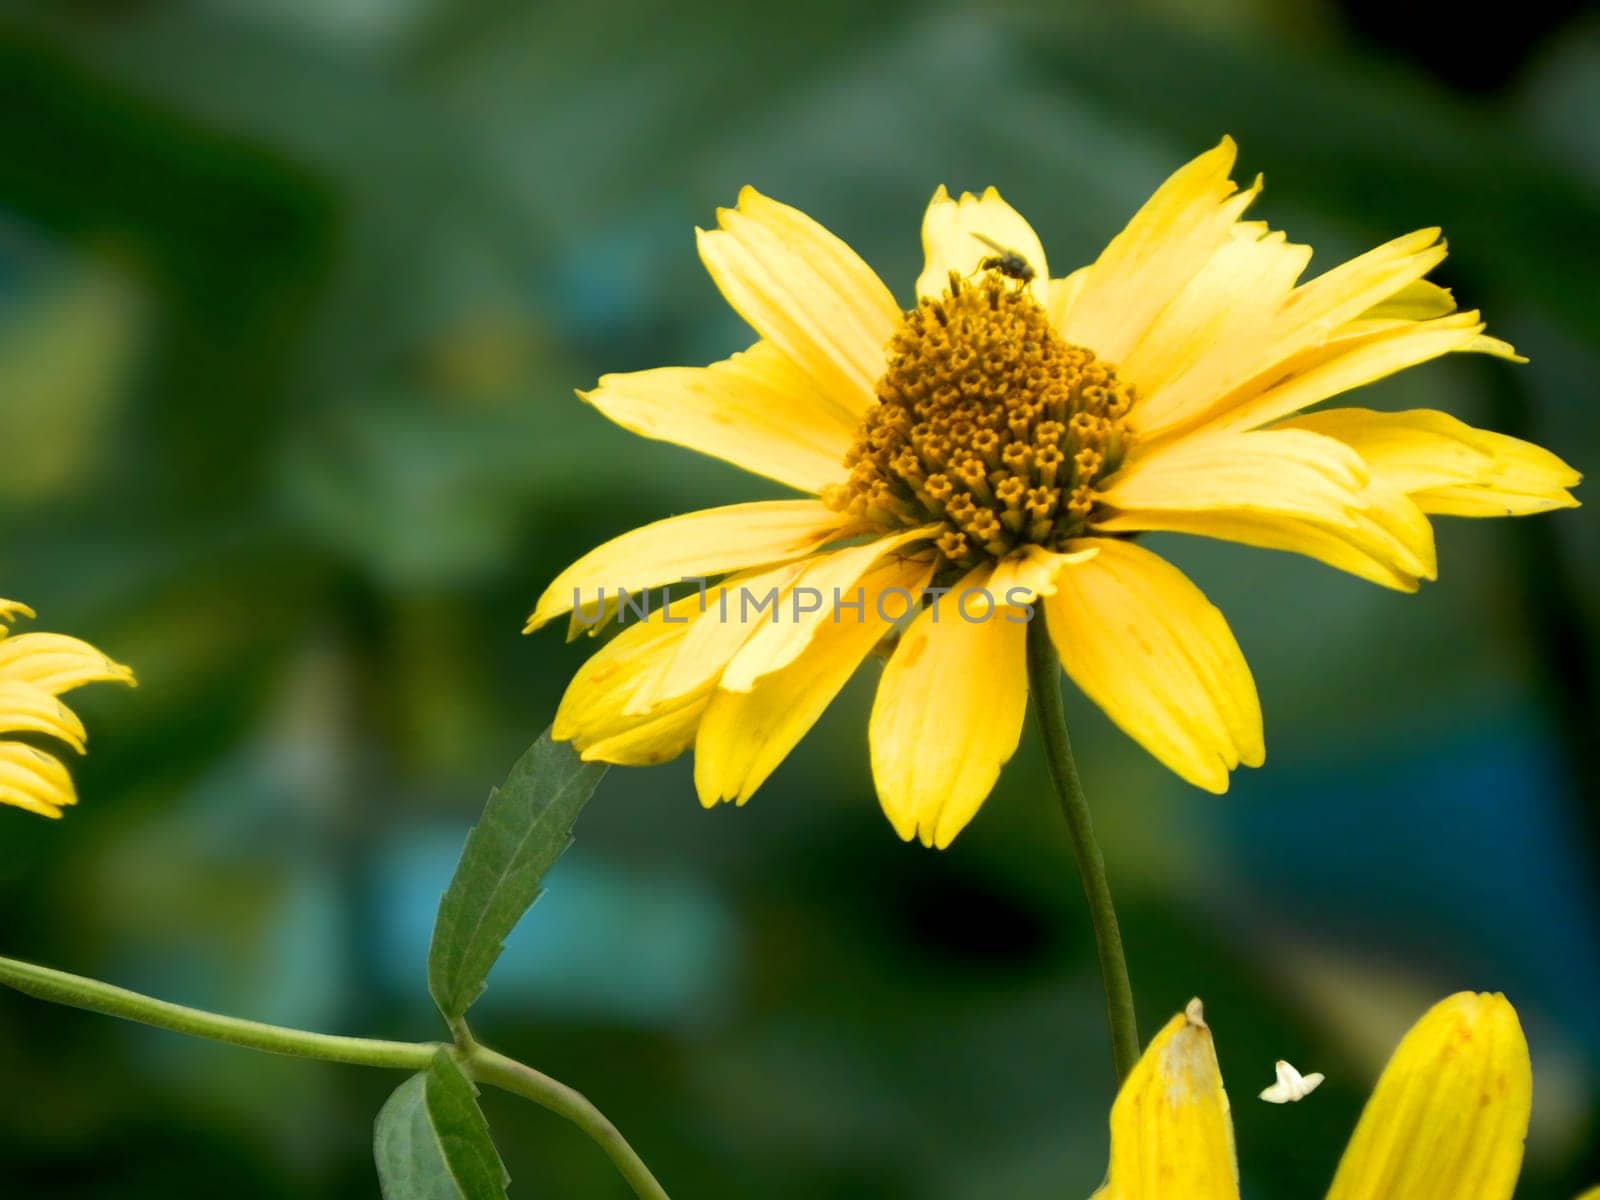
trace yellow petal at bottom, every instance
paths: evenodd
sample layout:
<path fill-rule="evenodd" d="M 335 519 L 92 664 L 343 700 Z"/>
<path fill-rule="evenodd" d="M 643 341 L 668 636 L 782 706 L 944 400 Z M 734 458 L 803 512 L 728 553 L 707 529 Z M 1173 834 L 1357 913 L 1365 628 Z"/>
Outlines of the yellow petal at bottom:
<path fill-rule="evenodd" d="M 1212 1039 L 1198 999 L 1172 1020 L 1153 1040 L 1124 1083 L 1112 1108 L 1110 1165 L 1107 1182 L 1092 1200 L 1239 1200 L 1238 1174 L 1229 1103 L 1223 1085 Z"/>
<path fill-rule="evenodd" d="M 710 683 L 645 713 L 628 712 L 628 702 L 644 681 L 668 667 L 691 626 L 689 618 L 699 610 L 700 597 L 690 594 L 653 613 L 649 619 L 625 628 L 581 666 L 563 695 L 553 723 L 552 736 L 557 741 L 571 741 L 586 761 L 601 761 L 638 767 L 668 761 L 688 748 L 710 695 Z"/>
<path fill-rule="evenodd" d="M 1073 549 L 1098 549 L 1095 558 L 1065 567 L 1055 578 L 1055 594 L 1044 600 L 1044 617 L 1068 675 L 1114 722 L 1166 766 L 1195 786 L 1219 793 L 1227 789 L 1230 771 L 1242 763 L 1259 767 L 1265 756 L 1261 709 L 1251 672 L 1223 616 L 1179 569 L 1150 551 L 1120 539 L 1083 539 L 1069 543 Z"/>
<path fill-rule="evenodd" d="M 783 667 L 760 677 L 749 691 L 718 686 L 701 720 L 695 747 L 695 783 L 702 802 L 707 807 L 727 799 L 743 804 L 800 741 L 878 642 L 887 635 L 931 576 L 932 563 L 895 559 L 862 577 L 856 595 L 845 600 L 861 604 L 860 612 L 834 604 L 825 619 L 819 620 L 805 649 Z"/>
<path fill-rule="evenodd" d="M 1459 993 L 1440 1002 L 1405 1036 L 1382 1075 L 1342 1159 L 1327 1200 L 1510 1200 L 1518 1177 L 1531 1110 L 1531 1068 L 1527 1045 L 1515 1011 L 1503 995 Z"/>
<path fill-rule="evenodd" d="M 893 653 L 879 686 L 868 726 L 873 775 L 884 811 L 902 839 L 918 836 L 925 845 L 945 848 L 978 811 L 1018 744 L 1027 704 L 1026 618 L 992 590 L 993 567 L 979 566 L 916 618 Z"/>

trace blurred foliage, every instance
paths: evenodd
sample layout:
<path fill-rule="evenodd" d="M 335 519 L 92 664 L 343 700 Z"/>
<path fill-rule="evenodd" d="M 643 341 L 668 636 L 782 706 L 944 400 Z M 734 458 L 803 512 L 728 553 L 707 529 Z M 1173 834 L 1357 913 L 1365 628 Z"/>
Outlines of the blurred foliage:
<path fill-rule="evenodd" d="M 697 265 L 691 233 L 747 181 L 805 208 L 856 245 L 905 296 L 918 265 L 917 220 L 934 185 L 997 186 L 1038 224 L 1057 270 L 1092 257 L 1166 171 L 1230 131 L 1269 183 L 1260 211 L 1331 261 L 1413 227 L 1444 224 L 1454 249 L 1441 277 L 1534 361 L 1439 363 L 1372 390 L 1378 406 L 1431 405 L 1550 444 L 1583 469 L 1599 450 L 1600 250 L 1600 21 L 1561 2 L 1520 5 L 1461 55 L 1415 12 L 1361 3 L 745 5 L 408 0 L 77 2 L 0 9 L 0 589 L 139 668 L 141 690 L 83 698 L 96 748 L 78 772 L 85 805 L 58 826 L 0 812 L 4 950 L 241 1015 L 382 1036 L 432 1037 L 424 975 L 428 918 L 483 793 L 543 725 L 585 646 L 516 634 L 530 603 L 559 566 L 608 535 L 677 510 L 777 493 L 729 468 L 620 433 L 571 397 L 603 371 L 720 358 L 748 338 Z M 1600 775 L 1594 770 L 1600 525 L 1586 509 L 1523 522 L 1443 528 L 1441 582 L 1405 599 L 1268 552 L 1176 542 L 1169 549 L 1231 617 L 1263 691 L 1272 757 L 1221 800 L 1186 792 L 1081 702 L 1070 710 L 1119 893 L 1146 1027 L 1203 993 L 1233 1087 L 1247 1192 L 1258 1200 L 1318 1195 L 1388 1047 L 1430 1000 L 1460 986 L 1507 990 L 1531 1031 L 1539 1094 L 1523 1200 L 1566 1200 L 1600 1175 Z M 863 678 L 745 811 L 700 812 L 684 765 L 611 774 L 496 977 L 481 1035 L 590 1093 L 678 1196 L 1020 1199 L 1089 1193 L 1103 1168 L 1109 1070 L 1081 901 L 1031 743 L 973 827 L 943 856 L 898 844 L 875 807 L 865 763 Z M 392 1078 L 188 1043 L 0 995 L 2 1190 L 62 1197 L 376 1195 L 367 1134 Z M 486 1098 L 518 1195 L 619 1196 L 621 1186 L 582 1135 L 523 1103 Z M 1313 1102 L 1278 1110 L 1248 1101 L 1280 1055 L 1330 1077 Z"/>

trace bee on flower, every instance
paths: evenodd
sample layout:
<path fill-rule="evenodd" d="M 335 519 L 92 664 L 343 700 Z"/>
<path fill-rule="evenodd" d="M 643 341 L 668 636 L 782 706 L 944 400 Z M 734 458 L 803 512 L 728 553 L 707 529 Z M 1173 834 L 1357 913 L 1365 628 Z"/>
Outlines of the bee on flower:
<path fill-rule="evenodd" d="M 1546 449 L 1433 412 L 1311 407 L 1388 375 L 1455 351 L 1518 358 L 1427 276 L 1446 256 L 1437 228 L 1410 233 L 1306 280 L 1311 251 L 1244 214 L 1262 187 L 1232 182 L 1235 147 L 1230 138 L 1173 173 L 1092 264 L 1054 277 L 1037 233 L 998 193 L 934 195 L 922 223 L 925 263 L 909 310 L 850 248 L 805 214 L 747 188 L 698 244 L 716 286 L 758 335 L 751 347 L 717 364 L 606 375 L 583 398 L 623 428 L 721 458 L 803 492 L 806 498 L 729 505 L 668 518 L 610 540 L 563 571 L 538 601 L 529 631 L 570 613 L 573 629 L 598 630 L 616 614 L 617 595 L 705 576 L 727 590 L 864 596 L 859 608 L 768 621 L 726 620 L 702 597 L 686 597 L 621 631 L 576 673 L 557 714 L 554 733 L 590 759 L 638 766 L 693 751 L 700 800 L 745 802 L 804 735 L 866 657 L 889 648 L 868 726 L 872 771 L 881 805 L 900 836 L 944 848 L 974 816 L 1017 746 L 1028 703 L 1028 631 L 1018 607 L 1043 620 L 1068 676 L 1124 731 L 1190 784 L 1221 793 L 1235 768 L 1264 762 L 1262 716 L 1252 675 L 1223 616 L 1182 572 L 1136 540 L 1143 532 L 1177 532 L 1300 553 L 1388 588 L 1410 592 L 1437 574 L 1431 515 L 1510 516 L 1571 506 L 1578 474 Z M 1002 620 L 953 620 L 920 603 L 908 616 L 875 601 L 892 591 L 922 596 L 930 589 L 990 595 Z"/>

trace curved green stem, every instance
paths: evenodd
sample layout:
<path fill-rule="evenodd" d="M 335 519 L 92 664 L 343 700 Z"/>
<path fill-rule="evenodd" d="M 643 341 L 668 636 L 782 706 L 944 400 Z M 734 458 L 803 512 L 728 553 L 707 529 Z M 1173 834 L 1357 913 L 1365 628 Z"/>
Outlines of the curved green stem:
<path fill-rule="evenodd" d="M 611 1121 L 580 1093 L 566 1085 L 522 1063 L 473 1042 L 463 1048 L 462 1063 L 468 1074 L 475 1080 L 534 1101 L 577 1125 L 595 1141 L 641 1200 L 668 1200 L 665 1190 Z"/>
<path fill-rule="evenodd" d="M 319 1034 L 220 1015 L 163 1001 L 88 978 L 0 956 L 0 983 L 37 999 L 112 1016 L 184 1034 L 273 1053 L 346 1064 L 410 1070 L 426 1070 L 440 1043 L 408 1043 Z"/>
<path fill-rule="evenodd" d="M 1073 757 L 1062 700 L 1060 660 L 1046 628 L 1043 612 L 1037 610 L 1027 632 L 1027 658 L 1030 690 L 1051 779 L 1067 825 L 1087 900 L 1094 930 L 1111 1039 L 1113 1059 L 1119 1083 L 1128 1076 L 1139 1057 L 1140 1045 L 1132 993 L 1119 926 L 1106 875 L 1103 857 L 1094 836 L 1090 812 Z"/>
<path fill-rule="evenodd" d="M 443 1043 L 405 1043 L 315 1033 L 240 1019 L 166 1002 L 96 980 L 0 956 L 0 983 L 37 999 L 112 1016 L 179 1033 L 267 1052 L 353 1065 L 418 1071 L 427 1069 Z M 459 1041 L 456 1051 L 465 1071 L 474 1079 L 531 1100 L 574 1123 L 601 1147 L 641 1200 L 667 1200 L 666 1192 L 613 1124 L 582 1094 L 534 1069 L 475 1043 L 462 1021 L 455 1028 Z"/>

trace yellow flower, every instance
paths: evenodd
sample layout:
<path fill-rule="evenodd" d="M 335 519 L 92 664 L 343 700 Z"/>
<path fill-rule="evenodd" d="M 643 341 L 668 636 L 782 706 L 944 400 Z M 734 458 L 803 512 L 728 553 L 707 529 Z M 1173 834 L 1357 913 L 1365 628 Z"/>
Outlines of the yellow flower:
<path fill-rule="evenodd" d="M 1384 1071 L 1339 1165 L 1327 1200 L 1509 1200 L 1516 1186 L 1531 1109 L 1532 1081 L 1528 1049 L 1515 1011 L 1502 995 L 1459 993 L 1437 1004 L 1406 1035 Z M 1157 1035 L 1123 1086 L 1112 1109 L 1110 1166 L 1106 1183 L 1093 1200 L 1235 1200 L 1240 1196 L 1230 1114 L 1210 1031 L 1197 1000 Z"/>
<path fill-rule="evenodd" d="M 50 818 L 60 818 L 64 807 L 75 804 L 77 799 L 70 775 L 58 756 L 16 738 L 19 733 L 53 739 L 82 754 L 87 736 L 80 719 L 58 698 L 61 694 L 89 682 L 106 681 L 134 684 L 133 672 L 81 640 L 57 634 L 35 632 L 9 637 L 8 624 L 18 616 L 33 617 L 33 611 L 19 602 L 0 599 L 0 805 L 14 806 Z"/>
<path fill-rule="evenodd" d="M 907 313 L 859 256 L 809 217 L 747 188 L 698 243 L 706 269 L 761 340 L 719 364 L 608 375 L 584 399 L 627 430 L 710 454 L 808 493 L 809 498 L 731 505 L 662 520 L 609 541 L 562 572 L 537 603 L 528 630 L 571 612 L 571 630 L 595 630 L 618 614 L 620 596 L 703 576 L 724 584 L 632 624 L 577 673 L 560 708 L 554 733 L 593 760 L 653 764 L 693 747 L 701 801 L 746 800 L 787 755 L 870 651 L 892 647 L 869 722 L 872 768 L 882 805 L 901 836 L 944 847 L 973 816 L 1017 745 L 1026 709 L 1025 630 L 1017 605 L 1038 601 L 1068 674 L 1121 728 L 1188 782 L 1220 793 L 1235 766 L 1264 761 L 1261 713 L 1251 674 L 1223 617 L 1182 573 L 1132 539 L 1144 531 L 1177 531 L 1299 552 L 1385 586 L 1409 591 L 1436 574 L 1430 513 L 1512 516 L 1568 506 L 1578 475 L 1548 451 L 1432 411 L 1300 410 L 1452 350 L 1516 356 L 1425 276 L 1446 254 L 1436 228 L 1406 235 L 1300 284 L 1311 251 L 1241 215 L 1260 189 L 1230 182 L 1236 147 L 1228 138 L 1172 175 L 1092 265 L 1052 279 L 1038 235 L 994 190 L 953 200 L 940 188 L 923 219 L 925 265 Z M 932 585 L 957 593 L 908 615 L 901 597 Z"/>

